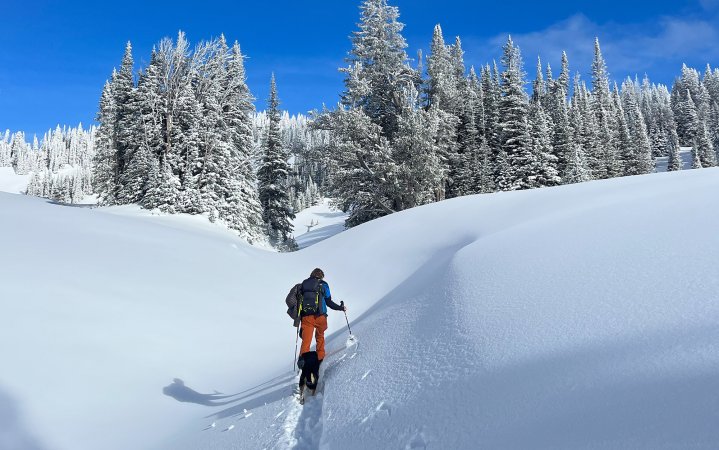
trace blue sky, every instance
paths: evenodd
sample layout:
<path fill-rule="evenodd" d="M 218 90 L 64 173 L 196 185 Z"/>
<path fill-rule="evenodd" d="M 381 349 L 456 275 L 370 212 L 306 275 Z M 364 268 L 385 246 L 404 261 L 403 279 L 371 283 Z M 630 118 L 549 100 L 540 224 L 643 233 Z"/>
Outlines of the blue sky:
<path fill-rule="evenodd" d="M 342 76 L 337 70 L 350 47 L 348 36 L 355 30 L 359 15 L 359 0 L 243 1 L 184 2 L 180 1 L 63 2 L 3 0 L 3 23 L 0 27 L 0 128 L 39 134 L 58 124 L 92 123 L 103 83 L 120 62 L 126 40 L 132 41 L 137 68 L 146 63 L 154 43 L 183 29 L 192 43 L 224 33 L 229 41 L 238 40 L 247 56 L 248 82 L 260 109 L 264 108 L 271 71 L 276 73 L 282 106 L 293 114 L 336 103 L 342 87 Z M 621 79 L 629 75 L 648 73 L 653 81 L 670 84 L 684 62 L 700 68 L 719 65 L 719 0 L 626 0 L 539 2 L 510 2 L 389 0 L 399 8 L 412 58 L 420 48 L 428 50 L 434 24 L 440 23 L 449 42 L 458 34 L 464 43 L 466 63 L 480 65 L 499 57 L 500 47 L 510 32 L 522 50 L 529 75 L 533 77 L 537 54 L 557 68 L 562 49 L 568 52 L 572 70 L 586 75 L 590 68 L 593 38 L 599 36 L 612 78 Z"/>

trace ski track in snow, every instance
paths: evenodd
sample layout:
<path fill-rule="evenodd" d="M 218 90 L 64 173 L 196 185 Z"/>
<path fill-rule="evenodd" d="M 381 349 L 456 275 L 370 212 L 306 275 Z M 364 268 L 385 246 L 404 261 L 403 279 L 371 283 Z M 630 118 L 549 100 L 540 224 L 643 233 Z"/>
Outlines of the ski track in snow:
<path fill-rule="evenodd" d="M 317 390 L 314 396 L 306 392 L 304 405 L 299 404 L 297 396 L 285 400 L 287 406 L 276 418 L 280 417 L 283 413 L 287 413 L 282 427 L 283 433 L 278 437 L 277 442 L 273 449 L 278 450 L 292 449 L 297 450 L 314 450 L 320 448 L 323 436 L 323 423 L 325 416 L 323 408 L 324 400 L 325 380 L 329 379 L 331 384 L 332 375 L 338 365 L 342 364 L 352 346 L 347 346 L 346 348 L 330 351 L 320 372 L 320 379 Z M 331 411 L 327 411 L 327 418 L 331 417 Z M 300 378 L 296 377 L 296 382 Z M 353 355 L 357 354 L 356 350 Z"/>

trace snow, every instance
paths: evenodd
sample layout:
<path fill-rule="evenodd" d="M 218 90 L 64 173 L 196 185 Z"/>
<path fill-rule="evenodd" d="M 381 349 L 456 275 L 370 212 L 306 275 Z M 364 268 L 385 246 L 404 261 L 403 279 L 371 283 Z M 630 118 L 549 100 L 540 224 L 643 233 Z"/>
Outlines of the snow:
<path fill-rule="evenodd" d="M 299 247 L 302 249 L 342 232 L 345 228 L 344 223 L 348 216 L 347 213 L 333 209 L 330 204 L 330 199 L 323 199 L 320 203 L 303 210 L 296 214 L 296 218 L 293 222 L 294 231 L 293 235 Z"/>
<path fill-rule="evenodd" d="M 16 175 L 12 167 L 0 167 L 0 192 L 5 192 L 18 194 L 26 191 L 31 175 Z"/>
<path fill-rule="evenodd" d="M 680 157 L 682 161 L 682 170 L 687 170 L 692 168 L 692 147 L 680 147 Z M 668 167 L 669 157 L 667 156 L 665 157 L 660 157 L 656 158 L 656 172 L 666 172 Z"/>
<path fill-rule="evenodd" d="M 60 206 L 35 198 L 0 193 L 1 296 L 0 311 L 0 448 L 95 449 L 434 448 L 714 448 L 719 440 L 719 307 L 715 300 L 719 285 L 716 271 L 719 169 L 702 169 L 599 181 L 547 189 L 464 197 L 409 210 L 340 233 L 295 253 L 281 254 L 249 246 L 227 231 L 191 220 L 110 210 Z M 305 278 L 314 267 L 323 267 L 336 301 L 345 300 L 355 340 L 350 341 L 343 313 L 330 311 L 327 350 L 317 394 L 301 407 L 293 397 L 295 335 L 282 300 L 293 283 Z"/>

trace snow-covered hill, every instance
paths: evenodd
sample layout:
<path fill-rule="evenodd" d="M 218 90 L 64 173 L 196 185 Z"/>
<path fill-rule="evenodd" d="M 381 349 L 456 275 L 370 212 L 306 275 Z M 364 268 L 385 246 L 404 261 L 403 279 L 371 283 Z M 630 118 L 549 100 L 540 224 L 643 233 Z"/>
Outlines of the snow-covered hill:
<path fill-rule="evenodd" d="M 350 230 L 289 255 L 249 247 L 230 233 L 164 218 L 123 216 L 96 209 L 64 207 L 33 198 L 0 193 L 0 361 L 0 448 L 85 449 L 442 448 L 714 448 L 719 438 L 719 306 L 715 300 L 719 282 L 716 270 L 719 168 L 625 178 L 547 189 L 460 198 L 399 213 Z M 301 408 L 292 398 L 294 331 L 284 311 L 285 292 L 317 266 L 324 269 L 336 300 L 345 300 L 359 344 L 346 347 L 347 330 L 342 313 L 331 312 L 328 349 L 334 352 L 323 365 L 323 391 Z"/>
<path fill-rule="evenodd" d="M 31 175 L 16 175 L 12 167 L 0 167 L 0 192 L 19 193 L 23 193 L 27 189 L 27 185 Z"/>

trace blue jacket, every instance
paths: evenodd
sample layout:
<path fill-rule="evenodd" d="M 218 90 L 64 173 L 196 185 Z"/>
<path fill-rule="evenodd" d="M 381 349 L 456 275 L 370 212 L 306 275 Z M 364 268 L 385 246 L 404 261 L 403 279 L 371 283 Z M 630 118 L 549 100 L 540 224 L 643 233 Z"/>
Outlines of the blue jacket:
<path fill-rule="evenodd" d="M 332 300 L 331 295 L 330 288 L 327 282 L 321 280 L 321 284 L 323 288 L 324 296 L 322 299 L 322 304 L 320 310 L 322 314 L 327 315 L 327 307 L 329 306 L 331 309 L 341 311 L 342 307 L 338 305 Z"/>
<path fill-rule="evenodd" d="M 320 280 L 320 284 L 322 288 L 322 292 L 323 294 L 320 298 L 320 305 L 318 313 L 315 315 L 327 315 L 327 309 L 328 307 L 334 310 L 342 311 L 342 307 L 334 302 L 331 297 L 331 292 L 328 283 L 323 280 Z M 303 316 L 306 314 L 302 314 Z"/>

